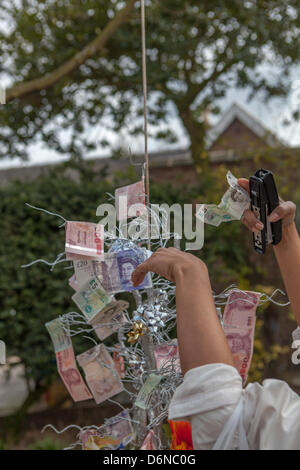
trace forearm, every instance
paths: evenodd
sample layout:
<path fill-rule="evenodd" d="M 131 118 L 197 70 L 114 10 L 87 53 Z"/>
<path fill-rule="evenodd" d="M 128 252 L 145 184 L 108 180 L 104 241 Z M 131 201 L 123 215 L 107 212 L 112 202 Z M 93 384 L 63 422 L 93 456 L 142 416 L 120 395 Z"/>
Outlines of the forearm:
<path fill-rule="evenodd" d="M 181 366 L 183 374 L 192 368 L 211 363 L 222 363 L 234 365 L 231 352 L 217 315 L 212 295 L 211 287 L 208 274 L 205 267 L 195 271 L 182 271 L 178 276 L 176 282 L 177 329 Z"/>
<path fill-rule="evenodd" d="M 280 243 L 274 247 L 275 256 L 279 265 L 282 276 L 289 299 L 291 303 L 292 309 L 299 327 L 300 325 L 300 239 L 294 222 L 284 228 L 282 239 Z"/>

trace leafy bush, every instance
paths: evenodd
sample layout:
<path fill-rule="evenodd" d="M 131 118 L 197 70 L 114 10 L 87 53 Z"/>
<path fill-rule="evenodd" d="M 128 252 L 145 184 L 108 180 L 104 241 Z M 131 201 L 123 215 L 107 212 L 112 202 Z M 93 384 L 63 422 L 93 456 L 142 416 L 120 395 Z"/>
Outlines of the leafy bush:
<path fill-rule="evenodd" d="M 27 450 L 62 450 L 64 446 L 63 447 L 62 443 L 57 440 L 50 438 L 47 438 L 37 441 L 29 446 Z"/>

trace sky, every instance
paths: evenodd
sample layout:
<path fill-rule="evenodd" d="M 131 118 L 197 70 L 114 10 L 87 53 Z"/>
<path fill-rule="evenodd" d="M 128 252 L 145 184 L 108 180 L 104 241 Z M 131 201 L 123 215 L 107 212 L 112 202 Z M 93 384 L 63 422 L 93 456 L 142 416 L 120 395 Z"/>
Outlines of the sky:
<path fill-rule="evenodd" d="M 240 104 L 266 127 L 290 145 L 295 146 L 300 145 L 300 124 L 296 123 L 286 127 L 282 125 L 283 118 L 289 116 L 292 108 L 294 109 L 300 99 L 296 96 L 294 91 L 287 97 L 283 99 L 274 99 L 267 103 L 263 103 L 260 97 L 255 98 L 249 102 L 247 100 L 248 90 L 233 89 L 229 89 L 225 97 L 217 102 L 223 113 L 234 102 Z M 67 159 L 66 157 L 62 158 L 58 153 L 47 148 L 40 144 L 30 146 L 31 161 L 27 162 L 16 160 L 5 159 L 0 162 L 0 168 L 6 168 L 51 163 Z M 154 152 L 178 148 L 183 149 L 188 147 L 189 141 L 187 136 L 175 110 L 170 107 L 169 120 L 169 125 L 177 136 L 179 140 L 174 144 L 164 143 L 150 138 L 148 144 L 149 148 L 149 152 Z M 133 153 L 143 153 L 144 145 L 144 140 L 143 136 L 137 137 L 131 137 L 122 134 L 122 143 L 129 147 Z M 105 138 L 115 145 L 120 141 L 120 136 L 112 132 L 102 128 L 101 133 L 101 138 Z M 106 149 L 99 148 L 87 157 L 102 157 L 109 156 L 109 151 Z M 211 125 L 215 124 L 221 118 L 222 114 L 216 117 L 211 117 Z M 295 73 L 295 79 L 294 81 L 299 89 L 299 98 L 300 96 L 300 80 L 297 84 L 297 76 L 300 79 L 300 74 Z"/>

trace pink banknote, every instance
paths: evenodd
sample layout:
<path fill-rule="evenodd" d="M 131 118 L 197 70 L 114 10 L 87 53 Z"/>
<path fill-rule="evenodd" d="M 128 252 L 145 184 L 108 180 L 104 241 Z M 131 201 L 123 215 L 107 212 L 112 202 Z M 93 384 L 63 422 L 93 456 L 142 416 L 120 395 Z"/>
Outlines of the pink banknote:
<path fill-rule="evenodd" d="M 145 200 L 145 189 L 144 178 L 142 180 L 133 184 L 119 188 L 115 190 L 115 204 L 116 208 L 117 220 L 121 220 L 126 219 L 132 217 L 136 217 L 146 213 Z"/>
<path fill-rule="evenodd" d="M 79 439 L 82 446 L 82 450 L 98 450 L 105 447 L 112 449 L 116 449 L 121 445 L 126 446 L 134 437 L 134 431 L 131 422 L 131 420 L 128 409 L 124 409 L 117 415 L 107 420 L 105 425 L 98 429 L 85 429 L 80 432 Z"/>
<path fill-rule="evenodd" d="M 114 362 L 112 358 L 103 343 L 102 343 L 77 356 L 78 363 L 84 370 L 86 380 L 94 397 L 97 404 L 101 403 L 124 390 L 124 388 L 118 373 L 116 370 Z"/>
<path fill-rule="evenodd" d="M 153 430 L 150 430 L 145 439 L 142 445 L 140 450 L 157 450 L 154 443 L 154 434 Z"/>
<path fill-rule="evenodd" d="M 157 369 L 162 373 L 163 373 L 164 368 L 166 372 L 170 372 L 170 370 L 174 370 L 177 372 L 181 372 L 181 369 L 178 348 L 177 339 L 173 339 L 172 341 L 162 344 L 160 344 L 154 347 L 154 353 Z"/>
<path fill-rule="evenodd" d="M 253 292 L 249 291 L 238 291 L 232 290 L 229 295 L 225 308 L 223 318 L 223 324 L 226 325 L 240 327 L 252 327 L 253 321 L 255 324 L 256 314 L 256 310 L 259 303 L 260 293 Z"/>
<path fill-rule="evenodd" d="M 113 360 L 115 364 L 115 367 L 121 379 L 125 377 L 125 364 L 124 359 L 120 352 L 118 351 L 114 351 L 113 354 Z M 120 349 L 121 348 L 117 345 L 114 346 L 118 349 Z"/>
<path fill-rule="evenodd" d="M 244 383 L 246 382 L 248 373 L 251 363 L 253 352 L 256 317 L 256 310 L 259 303 L 260 295 L 259 293 L 247 291 L 243 292 L 232 290 L 228 298 L 223 317 L 223 325 L 225 334 L 233 356 L 235 366 L 240 374 Z"/>
<path fill-rule="evenodd" d="M 65 385 L 71 396 L 75 402 L 89 399 L 93 398 L 91 394 L 83 380 L 77 367 L 74 354 L 73 347 L 69 348 L 58 352 L 57 351 L 56 356 L 58 371 Z"/>
<path fill-rule="evenodd" d="M 89 256 L 85 256 L 81 254 L 77 254 L 66 251 L 66 259 L 71 261 L 75 261 L 80 260 L 80 261 L 84 260 L 88 261 L 92 260 L 96 258 L 98 259 L 100 258 L 93 256 L 95 255 Z"/>
<path fill-rule="evenodd" d="M 84 222 L 80 222 L 68 221 L 66 224 L 66 233 L 65 250 L 67 259 L 73 259 L 79 255 L 85 257 L 102 259 L 104 251 L 104 226 L 99 224 Z"/>

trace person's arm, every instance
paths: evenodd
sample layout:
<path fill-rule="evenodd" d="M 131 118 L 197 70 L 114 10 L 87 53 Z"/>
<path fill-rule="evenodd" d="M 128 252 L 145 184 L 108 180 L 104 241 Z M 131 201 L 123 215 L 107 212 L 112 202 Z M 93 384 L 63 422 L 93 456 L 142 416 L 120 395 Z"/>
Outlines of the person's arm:
<path fill-rule="evenodd" d="M 192 255 L 173 248 L 160 248 L 150 258 L 136 268 L 132 275 L 133 286 L 139 285 L 143 280 L 146 274 L 151 271 L 168 279 L 176 284 L 177 329 L 179 350 L 182 371 L 183 375 L 189 370 L 210 363 L 222 363 L 234 366 L 233 358 L 230 349 L 216 313 L 207 267 L 202 261 Z"/>
<path fill-rule="evenodd" d="M 295 216 L 296 207 L 294 203 L 290 201 L 285 202 L 281 200 L 280 204 L 273 212 L 270 216 L 270 221 L 275 222 L 282 219 L 282 239 L 280 243 L 274 246 L 274 251 L 282 276 L 295 318 L 300 327 L 300 240 L 294 220 Z M 251 210 L 247 209 L 243 215 L 242 221 L 253 233 L 259 229 L 257 218 Z M 249 181 L 245 179 L 239 179 L 238 182 L 243 188 L 249 191 Z"/>
<path fill-rule="evenodd" d="M 294 222 L 284 229 L 282 240 L 279 244 L 274 246 L 274 250 L 277 261 L 279 265 L 282 276 L 295 318 L 300 327 L 300 239 Z"/>

